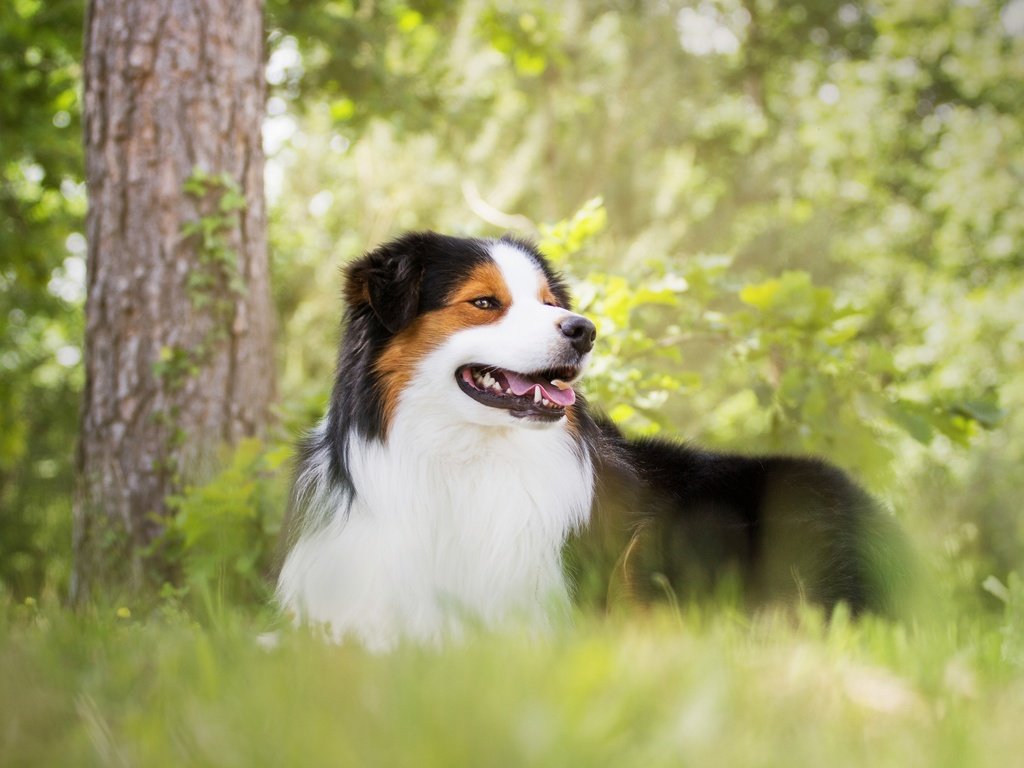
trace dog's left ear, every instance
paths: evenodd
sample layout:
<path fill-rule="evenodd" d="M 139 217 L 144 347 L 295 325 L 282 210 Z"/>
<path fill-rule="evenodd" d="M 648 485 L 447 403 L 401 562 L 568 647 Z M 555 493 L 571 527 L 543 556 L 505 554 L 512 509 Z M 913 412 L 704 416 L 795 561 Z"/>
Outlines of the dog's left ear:
<path fill-rule="evenodd" d="M 408 235 L 380 246 L 351 264 L 346 270 L 344 294 L 349 306 L 354 307 L 367 303 L 376 317 L 390 333 L 395 334 L 410 324 L 418 312 L 423 268 L 418 235 Z"/>

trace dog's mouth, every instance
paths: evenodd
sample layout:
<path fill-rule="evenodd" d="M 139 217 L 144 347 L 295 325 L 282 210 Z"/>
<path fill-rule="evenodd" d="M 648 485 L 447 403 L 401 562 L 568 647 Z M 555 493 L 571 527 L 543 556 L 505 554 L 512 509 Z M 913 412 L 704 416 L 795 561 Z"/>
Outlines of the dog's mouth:
<path fill-rule="evenodd" d="M 578 368 L 570 366 L 527 373 L 516 372 L 492 366 L 476 364 L 461 367 L 456 372 L 456 379 L 461 389 L 475 400 L 486 406 L 508 410 L 512 416 L 519 418 L 528 417 L 554 421 L 563 417 L 566 408 L 574 403 L 577 398 L 571 384 L 581 374 Z"/>

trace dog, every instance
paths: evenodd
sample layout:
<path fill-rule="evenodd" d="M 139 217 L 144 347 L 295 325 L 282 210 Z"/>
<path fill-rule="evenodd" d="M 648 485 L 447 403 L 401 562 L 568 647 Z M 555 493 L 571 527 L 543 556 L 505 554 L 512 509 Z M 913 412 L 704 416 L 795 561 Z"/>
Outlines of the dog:
<path fill-rule="evenodd" d="M 716 454 L 664 440 L 631 440 L 589 407 L 577 386 L 592 356 L 597 333 L 593 322 L 572 311 L 568 287 L 532 243 L 516 238 L 476 239 L 418 231 L 381 245 L 347 266 L 344 283 L 346 307 L 335 381 L 326 415 L 301 445 L 284 535 L 284 553 L 276 599 L 297 621 L 323 626 L 337 640 L 352 637 L 373 650 L 386 650 L 403 641 L 435 643 L 461 635 L 468 626 L 497 627 L 511 623 L 542 631 L 566 615 L 583 572 L 641 604 L 667 595 L 697 599 L 735 581 L 749 604 L 807 599 L 831 610 L 842 601 L 853 611 L 886 609 L 886 586 L 876 565 L 893 529 L 878 505 L 840 470 L 818 460 L 786 457 L 755 458 Z M 572 567 L 564 561 L 570 538 Z"/>

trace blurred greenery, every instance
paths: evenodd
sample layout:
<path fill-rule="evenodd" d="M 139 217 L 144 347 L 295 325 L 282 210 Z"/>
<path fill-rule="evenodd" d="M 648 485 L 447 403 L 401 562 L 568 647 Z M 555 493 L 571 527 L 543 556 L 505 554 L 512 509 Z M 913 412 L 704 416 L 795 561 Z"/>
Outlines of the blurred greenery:
<path fill-rule="evenodd" d="M 545 638 L 476 634 L 444 650 L 403 647 L 386 656 L 371 656 L 356 645 L 334 646 L 303 632 L 282 629 L 269 651 L 257 639 L 265 620 L 230 609 L 198 623 L 170 605 L 143 618 L 125 606 L 103 608 L 85 616 L 35 604 L 0 606 L 0 742 L 6 765 L 175 765 L 654 766 L 703 765 L 804 767 L 885 765 L 912 768 L 1003 766 L 1019 763 L 1024 696 L 1024 672 L 1005 658 L 999 622 L 948 617 L 911 630 L 870 618 L 852 623 L 841 614 L 826 626 L 820 614 L 745 616 L 690 608 L 681 615 L 662 611 L 621 621 L 586 616 Z"/>
<path fill-rule="evenodd" d="M 459 0 L 268 0 L 267 193 L 278 338 L 279 418 L 266 443 L 247 442 L 174 498 L 158 550 L 172 578 L 153 596 L 106 596 L 76 615 L 59 607 L 67 588 L 82 345 L 85 257 L 80 85 L 84 0 L 14 0 L 0 5 L 0 513 L 0 747 L 5 764 L 480 764 L 1001 765 L 1015 760 L 1024 705 L 1024 525 L 1019 507 L 1024 431 L 1024 1 L 794 0 Z M 587 391 L 590 400 L 634 433 L 666 433 L 734 451 L 816 453 L 849 468 L 892 509 L 926 562 L 929 597 L 913 623 L 822 621 L 818 613 L 746 616 L 689 605 L 630 617 L 583 615 L 548 639 L 479 635 L 444 651 L 404 648 L 384 659 L 284 629 L 275 650 L 260 649 L 255 635 L 274 624 L 266 579 L 287 491 L 290 444 L 322 412 L 333 373 L 340 312 L 339 266 L 378 242 L 417 226 L 482 237 L 512 229 L 535 239 L 571 282 L 580 309 L 595 318 L 601 337 Z"/>
<path fill-rule="evenodd" d="M 712 446 L 743 450 L 817 452 L 852 470 L 893 507 L 947 579 L 944 587 L 996 607 L 979 586 L 984 576 L 1019 569 L 1024 537 L 1015 497 L 1024 450 L 1019 402 L 1024 395 L 1024 296 L 1022 236 L 1024 56 L 1020 2 L 721 2 L 692 3 L 469 3 L 414 9 L 442 38 L 415 92 L 398 87 L 372 119 L 342 116 L 314 92 L 321 77 L 346 84 L 345 68 L 397 67 L 431 38 L 387 37 L 405 53 L 385 53 L 372 26 L 361 59 L 339 41 L 329 62 L 303 58 L 339 30 L 283 29 L 269 67 L 272 82 L 291 72 L 270 100 L 268 126 L 276 288 L 283 329 L 279 372 L 289 409 L 303 402 L 316 412 L 331 376 L 337 317 L 337 267 L 366 247 L 404 229 L 427 227 L 465 234 L 493 234 L 512 227 L 538 238 L 574 284 L 579 308 L 598 322 L 601 340 L 587 390 L 593 400 L 633 432 L 667 431 Z M 343 96 L 375 110 L 373 98 L 353 91 Z M 411 121 L 429 93 L 428 121 Z M 401 120 L 392 115 L 394 99 L 403 99 Z"/>
<path fill-rule="evenodd" d="M 0 585 L 4 599 L 0 691 L 36 690 L 27 703 L 0 694 L 4 742 L 20 762 L 219 762 L 222 755 L 331 755 L 352 763 L 379 744 L 420 762 L 514 761 L 551 762 L 556 746 L 577 762 L 664 762 L 665 755 L 744 764 L 858 762 L 875 747 L 893 765 L 996 764 L 1015 739 L 1024 693 L 1022 677 L 1020 468 L 1024 459 L 1024 0 L 697 0 L 423 1 L 268 0 L 267 190 L 278 328 L 279 424 L 267 444 L 245 444 L 202 484 L 176 495 L 161 548 L 178 575 L 152 602 L 73 619 L 54 608 L 66 589 L 81 353 L 85 250 L 79 64 L 84 0 L 15 0 L 0 6 L 0 539 Z M 847 467 L 892 508 L 927 563 L 936 619 L 927 627 L 765 625 L 736 616 L 654 615 L 634 626 L 606 626 L 592 616 L 541 649 L 511 640 L 472 644 L 466 658 L 408 650 L 389 663 L 286 634 L 281 650 L 265 657 L 249 643 L 287 484 L 286 447 L 321 413 L 332 378 L 340 312 L 340 266 L 377 242 L 414 227 L 483 236 L 514 230 L 536 239 L 573 285 L 579 309 L 595 319 L 601 336 L 586 395 L 632 433 L 670 433 L 713 447 L 752 452 L 813 452 Z M 465 732 L 506 738 L 430 743 L 426 730 L 397 731 L 434 706 L 466 717 Z M 156 709 L 130 713 L 123 694 L 139 678 Z M 269 745 L 265 729 L 231 730 L 242 722 L 287 724 L 287 741 Z M 488 706 L 478 706 L 480 669 L 496 675 Z M 263 687 L 248 691 L 253 668 L 266 671 Z"/>
<path fill-rule="evenodd" d="M 181 596 L 193 590 L 204 596 L 215 595 L 219 601 L 235 604 L 255 604 L 268 602 L 272 591 L 266 575 L 273 568 L 282 511 L 286 504 L 286 487 L 281 481 L 291 449 L 284 445 L 268 450 L 258 439 L 243 440 L 226 458 L 223 471 L 200 486 L 184 488 L 181 494 L 168 498 L 169 513 L 164 534 L 157 544 L 165 558 L 181 566 L 181 586 L 171 592 L 165 587 L 165 594 Z"/>
<path fill-rule="evenodd" d="M 0 514 L 0 581 L 32 595 L 45 586 L 64 585 L 69 571 L 73 454 L 82 377 L 80 362 L 83 327 L 81 305 L 84 296 L 85 240 L 82 233 L 85 208 L 79 98 L 83 3 L 70 0 L 54 0 L 44 3 L 18 0 L 0 5 L 0 192 Z"/>

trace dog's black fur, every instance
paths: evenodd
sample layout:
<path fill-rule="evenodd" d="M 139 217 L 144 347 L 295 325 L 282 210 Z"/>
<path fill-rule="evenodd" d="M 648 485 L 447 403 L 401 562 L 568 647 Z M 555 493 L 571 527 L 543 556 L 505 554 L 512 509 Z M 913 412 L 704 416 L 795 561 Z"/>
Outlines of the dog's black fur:
<path fill-rule="evenodd" d="M 903 532 L 877 502 L 840 469 L 819 459 L 781 456 L 751 457 L 712 452 L 664 439 L 625 437 L 610 421 L 598 421 L 599 441 L 598 492 L 590 526 L 569 545 L 568 560 L 583 600 L 606 605 L 618 599 L 647 602 L 664 599 L 691 600 L 725 596 L 748 607 L 805 600 L 822 606 L 829 615 L 840 601 L 855 615 L 865 611 L 895 615 L 908 563 Z"/>

